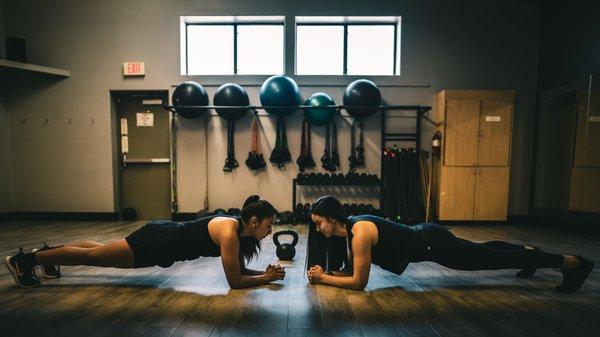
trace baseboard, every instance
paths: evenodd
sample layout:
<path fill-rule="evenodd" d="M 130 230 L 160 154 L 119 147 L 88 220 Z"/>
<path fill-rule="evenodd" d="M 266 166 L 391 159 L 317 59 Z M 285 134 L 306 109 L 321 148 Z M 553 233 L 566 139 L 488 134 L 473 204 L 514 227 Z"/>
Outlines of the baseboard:
<path fill-rule="evenodd" d="M 0 222 L 13 221 L 119 221 L 119 216 L 118 212 L 9 212 L 0 214 Z"/>
<path fill-rule="evenodd" d="M 4 222 L 11 221 L 14 219 L 14 212 L 3 212 L 1 213 L 0 214 L 0 222 Z"/>
<path fill-rule="evenodd" d="M 514 225 L 523 226 L 532 226 L 556 229 L 567 231 L 573 233 L 600 235 L 600 222 L 593 219 L 599 215 L 597 214 L 579 214 L 575 217 L 568 217 L 568 213 L 561 216 L 546 213 L 546 215 L 537 215 L 525 216 L 523 215 L 510 217 L 510 223 Z"/>
<path fill-rule="evenodd" d="M 487 221 L 461 220 L 439 220 L 433 222 L 442 225 L 472 225 L 479 226 L 500 225 L 506 225 L 510 223 L 507 221 Z"/>

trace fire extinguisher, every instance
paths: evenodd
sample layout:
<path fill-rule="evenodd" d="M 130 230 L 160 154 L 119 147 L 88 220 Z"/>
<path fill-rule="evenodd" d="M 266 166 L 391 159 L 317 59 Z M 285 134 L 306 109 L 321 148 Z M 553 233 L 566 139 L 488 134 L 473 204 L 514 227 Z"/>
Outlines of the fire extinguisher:
<path fill-rule="evenodd" d="M 440 156 L 441 150 L 441 140 L 442 136 L 440 131 L 436 131 L 432 137 L 432 152 L 433 156 Z"/>

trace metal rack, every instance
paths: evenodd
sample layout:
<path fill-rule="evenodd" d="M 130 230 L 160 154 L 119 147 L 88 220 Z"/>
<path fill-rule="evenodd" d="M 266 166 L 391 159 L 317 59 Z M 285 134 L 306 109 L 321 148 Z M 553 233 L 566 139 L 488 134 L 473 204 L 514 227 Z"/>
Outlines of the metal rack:
<path fill-rule="evenodd" d="M 383 181 L 384 173 L 384 162 L 383 151 L 388 141 L 410 141 L 415 142 L 415 148 L 418 154 L 420 153 L 421 147 L 421 133 L 422 121 L 425 120 L 435 125 L 439 125 L 424 114 L 431 110 L 430 106 L 396 106 L 394 110 L 415 111 L 415 116 L 401 116 L 404 118 L 415 118 L 416 120 L 415 133 L 391 133 L 387 132 L 387 110 L 382 110 L 381 121 L 381 148 L 380 177 L 381 179 L 379 207 L 381 210 L 383 205 L 384 187 Z"/>
<path fill-rule="evenodd" d="M 369 106 L 360 107 L 354 106 L 350 108 L 371 109 L 376 109 L 381 111 L 381 152 L 385 147 L 386 142 L 391 141 L 414 141 L 417 152 L 420 152 L 421 146 L 421 131 L 422 121 L 425 120 L 435 125 L 438 125 L 425 114 L 432 109 L 430 106 L 413 105 L 382 105 L 377 107 Z M 343 105 L 319 106 L 300 105 L 287 107 L 275 106 L 247 105 L 249 106 L 216 106 L 212 105 L 202 106 L 174 106 L 165 104 L 162 108 L 177 113 L 177 108 L 196 109 L 204 109 L 208 110 L 215 109 L 247 109 L 256 113 L 256 110 L 267 110 L 273 108 L 304 109 L 319 108 L 317 109 L 330 108 L 335 109 L 340 112 L 348 107 Z M 386 132 L 388 115 L 386 114 L 388 110 L 409 111 L 413 111 L 417 114 L 413 116 L 401 116 L 404 118 L 416 118 L 416 125 L 414 133 L 390 133 Z M 295 207 L 297 198 L 297 182 L 295 177 L 292 182 L 292 211 Z M 383 181 L 378 185 L 367 185 L 373 187 L 379 187 L 380 195 L 380 209 L 383 202 Z M 383 155 L 381 155 L 380 172 L 380 179 L 383 179 Z M 347 184 L 343 185 L 321 185 L 324 186 L 366 186 L 364 185 L 352 185 Z M 218 116 L 214 112 L 208 116 Z M 342 116 L 350 116 L 346 114 Z"/>
<path fill-rule="evenodd" d="M 291 208 L 293 211 L 295 207 L 297 202 L 297 186 L 326 186 L 343 187 L 345 186 L 350 187 L 354 187 L 379 188 L 381 191 L 381 183 L 375 184 L 298 184 L 297 179 L 293 177 L 292 186 L 292 208 Z"/>

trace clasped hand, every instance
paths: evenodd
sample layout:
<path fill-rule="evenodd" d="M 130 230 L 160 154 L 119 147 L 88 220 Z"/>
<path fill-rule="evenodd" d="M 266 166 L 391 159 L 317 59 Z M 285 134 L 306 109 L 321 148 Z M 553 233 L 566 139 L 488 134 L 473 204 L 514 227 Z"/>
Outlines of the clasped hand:
<path fill-rule="evenodd" d="M 274 265 L 269 264 L 266 269 L 265 274 L 268 278 L 269 282 L 277 280 L 283 280 L 285 276 L 285 268 L 279 265 L 280 264 Z"/>
<path fill-rule="evenodd" d="M 325 273 L 324 269 L 320 266 L 319 265 L 315 265 L 309 269 L 307 273 L 310 283 L 318 283 L 322 282 L 323 276 Z"/>

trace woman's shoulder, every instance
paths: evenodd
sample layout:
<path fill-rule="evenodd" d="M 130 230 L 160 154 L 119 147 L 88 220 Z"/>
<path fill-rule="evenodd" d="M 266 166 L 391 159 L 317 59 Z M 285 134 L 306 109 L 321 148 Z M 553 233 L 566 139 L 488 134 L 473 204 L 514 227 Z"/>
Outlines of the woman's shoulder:
<path fill-rule="evenodd" d="M 241 224 L 241 220 L 239 218 L 232 216 L 222 216 L 218 215 L 220 216 L 214 216 L 208 223 L 208 225 L 215 227 L 217 227 L 226 231 L 231 229 L 237 231 L 237 230 Z"/>

